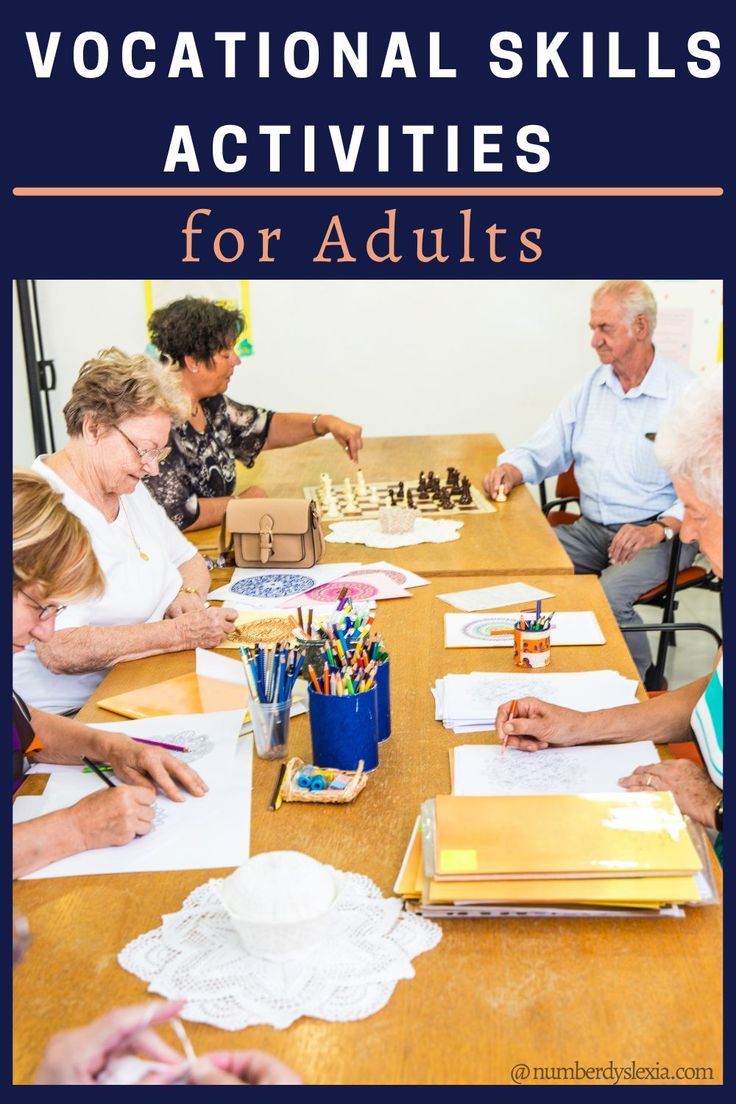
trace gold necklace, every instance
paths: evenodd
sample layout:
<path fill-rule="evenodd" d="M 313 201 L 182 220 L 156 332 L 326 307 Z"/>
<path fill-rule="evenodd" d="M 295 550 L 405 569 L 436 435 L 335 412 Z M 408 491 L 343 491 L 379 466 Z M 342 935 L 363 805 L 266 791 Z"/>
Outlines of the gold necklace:
<path fill-rule="evenodd" d="M 120 504 L 124 514 L 132 540 L 138 552 L 140 559 L 144 561 L 149 561 L 150 557 L 146 552 L 142 550 L 136 538 L 126 510 L 123 498 L 121 496 L 120 500 Z"/>

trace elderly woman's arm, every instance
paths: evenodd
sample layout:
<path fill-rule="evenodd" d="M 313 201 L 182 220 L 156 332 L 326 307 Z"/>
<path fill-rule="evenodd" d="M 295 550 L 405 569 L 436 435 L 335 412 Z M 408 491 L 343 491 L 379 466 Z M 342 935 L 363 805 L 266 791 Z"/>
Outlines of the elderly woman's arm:
<path fill-rule="evenodd" d="M 580 712 L 531 698 L 518 699 L 514 717 L 510 720 L 510 701 L 500 706 L 496 716 L 496 729 L 500 738 L 506 738 L 509 747 L 529 751 L 539 750 L 550 746 L 571 746 L 580 744 L 630 742 L 648 740 L 658 743 L 679 742 L 691 738 L 690 719 L 695 705 L 704 692 L 710 676 L 705 676 L 679 689 L 638 704 L 587 712 Z"/>
<path fill-rule="evenodd" d="M 53 673 L 81 673 L 98 670 L 117 663 L 159 654 L 201 647 L 208 648 L 217 647 L 231 630 L 237 615 L 235 610 L 224 608 L 196 608 L 174 618 L 144 624 L 104 627 L 90 626 L 58 630 L 48 643 L 37 643 L 36 650 L 40 661 Z"/>
<path fill-rule="evenodd" d="M 272 415 L 264 449 L 282 448 L 305 442 L 317 436 L 333 435 L 337 441 L 349 455 L 351 460 L 357 461 L 360 450 L 363 446 L 362 435 L 362 427 L 330 414 L 320 414 L 316 416 L 316 424 L 313 424 L 314 415 L 302 413 L 287 413 L 279 412 Z"/>

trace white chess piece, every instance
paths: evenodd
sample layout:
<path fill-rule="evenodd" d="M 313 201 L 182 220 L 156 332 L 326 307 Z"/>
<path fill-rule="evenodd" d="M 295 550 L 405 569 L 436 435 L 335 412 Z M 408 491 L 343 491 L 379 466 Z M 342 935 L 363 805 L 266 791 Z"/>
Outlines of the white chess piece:
<path fill-rule="evenodd" d="M 507 500 L 507 496 L 505 490 L 505 486 L 502 480 L 495 497 L 495 501 L 503 503 Z"/>
<path fill-rule="evenodd" d="M 380 502 L 377 489 L 374 485 L 371 490 L 370 497 L 370 505 L 373 507 L 380 507 Z"/>
<path fill-rule="evenodd" d="M 368 490 L 363 473 L 361 468 L 358 468 L 357 473 L 357 491 L 360 496 L 365 496 L 368 492 Z"/>
<path fill-rule="evenodd" d="M 331 477 L 326 471 L 320 474 L 320 482 L 325 496 L 328 496 L 332 490 L 332 481 Z"/>

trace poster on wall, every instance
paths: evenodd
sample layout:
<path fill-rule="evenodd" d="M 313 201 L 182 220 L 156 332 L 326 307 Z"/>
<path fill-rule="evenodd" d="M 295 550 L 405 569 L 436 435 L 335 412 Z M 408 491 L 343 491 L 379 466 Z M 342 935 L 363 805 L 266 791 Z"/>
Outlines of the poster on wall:
<path fill-rule="evenodd" d="M 254 351 L 252 340 L 253 327 L 250 307 L 249 280 L 160 280 L 146 279 L 144 283 L 145 317 L 147 323 L 153 311 L 183 296 L 206 297 L 228 308 L 241 310 L 244 318 L 244 327 L 235 346 L 235 351 L 240 358 L 251 356 Z M 157 355 L 156 347 L 149 342 L 146 352 Z"/>

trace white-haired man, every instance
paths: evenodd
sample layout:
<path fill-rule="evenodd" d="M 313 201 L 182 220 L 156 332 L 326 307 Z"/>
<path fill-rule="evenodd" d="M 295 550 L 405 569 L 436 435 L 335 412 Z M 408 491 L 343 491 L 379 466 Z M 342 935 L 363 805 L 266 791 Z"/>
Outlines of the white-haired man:
<path fill-rule="evenodd" d="M 501 454 L 496 465 L 484 478 L 484 489 L 494 499 L 502 483 L 507 491 L 523 482 L 538 482 L 568 469 L 574 461 L 583 517 L 573 525 L 556 527 L 556 534 L 573 562 L 576 573 L 598 574 L 619 625 L 642 623 L 633 605 L 642 593 L 666 580 L 673 537 L 679 532 L 683 512 L 670 478 L 656 460 L 654 440 L 659 427 L 692 375 L 657 352 L 652 339 L 656 323 L 657 303 L 650 288 L 641 281 L 606 281 L 593 294 L 590 317 L 591 343 L 601 362 L 565 399 L 529 443 Z M 627 641 L 641 678 L 646 681 L 652 655 L 644 633 L 628 634 Z M 682 545 L 680 567 L 689 566 L 697 550 L 695 545 Z"/>

